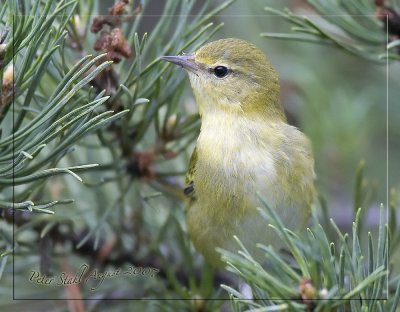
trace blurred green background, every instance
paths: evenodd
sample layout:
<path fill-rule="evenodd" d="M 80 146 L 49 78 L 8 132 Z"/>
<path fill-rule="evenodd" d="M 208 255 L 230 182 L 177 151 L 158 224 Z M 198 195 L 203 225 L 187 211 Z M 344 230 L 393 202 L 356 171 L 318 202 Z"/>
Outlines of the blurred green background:
<path fill-rule="evenodd" d="M 353 206 L 355 175 L 357 167 L 361 160 L 365 160 L 365 175 L 376 194 L 371 202 L 367 217 L 368 230 L 374 228 L 378 220 L 378 210 L 380 203 L 387 205 L 388 188 L 400 189 L 400 139 L 400 107 L 397 102 L 400 97 L 399 77 L 400 73 L 400 62 L 391 62 L 388 67 L 376 64 L 329 46 L 261 38 L 260 32 L 290 32 L 289 24 L 283 18 L 270 15 L 262 10 L 266 6 L 282 10 L 286 6 L 295 13 L 307 15 L 314 19 L 321 19 L 302 1 L 238 0 L 212 20 L 225 24 L 212 39 L 232 37 L 242 38 L 255 44 L 265 53 L 280 75 L 281 83 L 281 98 L 290 123 L 300 128 L 312 140 L 317 177 L 316 186 L 328 204 L 329 213 L 344 230 L 349 231 L 353 218 Z M 119 280 L 104 284 L 103 294 L 110 294 L 117 286 L 133 292 L 118 294 L 129 298 L 139 298 L 146 296 L 153 298 L 193 297 L 190 287 L 194 282 L 190 279 L 203 264 L 201 258 L 189 243 L 188 237 L 180 231 L 185 229 L 183 203 L 175 197 L 157 193 L 167 191 L 164 184 L 142 178 L 125 183 L 126 189 L 121 188 L 122 183 L 111 183 L 95 186 L 103 178 L 111 178 L 110 174 L 102 172 L 92 172 L 82 175 L 85 181 L 94 186 L 82 185 L 70 176 L 51 178 L 47 184 L 45 198 L 75 198 L 75 203 L 64 209 L 57 208 L 55 218 L 57 222 L 71 221 L 74 232 L 80 235 L 78 242 L 87 234 L 88 230 L 93 230 L 90 242 L 94 241 L 96 248 L 109 241 L 118 240 L 116 251 L 110 253 L 111 263 L 121 250 L 128 253 L 136 259 L 145 260 L 149 250 L 156 253 L 162 260 L 150 264 L 165 269 L 169 283 L 174 273 L 184 271 L 190 281 L 177 279 L 185 285 L 181 293 L 157 280 Z M 40 261 L 40 248 L 35 245 L 37 237 L 23 232 L 20 237 L 26 244 L 35 246 L 35 253 L 17 254 L 16 266 L 19 297 L 61 297 L 59 289 L 42 287 L 33 288 L 31 284 L 26 284 L 26 276 Z M 182 143 L 183 153 L 174 159 L 156 158 L 155 171 L 164 174 L 165 181 L 180 190 L 184 183 L 184 175 L 194 144 L 193 139 L 190 144 Z M 86 148 L 91 144 L 100 145 L 97 138 L 89 137 L 76 147 L 76 151 L 61 161 L 62 165 L 80 164 L 91 162 L 106 164 L 113 160 L 110 150 L 104 148 L 96 150 Z M 158 87 L 162 90 L 171 76 L 180 78 L 185 87 L 178 86 L 174 112 L 186 116 L 196 112 L 196 107 L 186 74 L 180 69 L 172 68 L 165 74 Z M 61 261 L 67 249 L 69 263 L 75 270 L 94 253 L 94 248 L 75 254 L 75 246 L 68 246 L 64 249 L 56 245 L 53 267 L 55 271 L 65 270 L 69 266 Z M 163 8 L 162 1 L 150 1 L 143 14 L 143 19 L 139 29 L 139 38 L 148 31 L 151 36 L 158 36 L 152 31 L 159 18 Z M 154 127 L 149 127 L 143 140 L 136 145 L 134 152 L 147 151 L 156 145 L 156 133 Z M 156 48 L 144 56 L 144 66 L 160 55 L 161 47 Z M 4 286 L 0 288 L 0 294 L 10 294 L 11 274 L 3 277 Z M 99 4 L 101 14 L 105 14 L 114 1 L 105 1 Z M 113 206 L 121 194 L 125 197 L 118 209 Z M 194 15 L 205 1 L 198 1 L 193 9 Z M 62 303 L 53 302 L 45 308 L 53 306 L 62 309 Z M 138 118 L 147 111 L 141 106 L 137 111 Z M 40 216 L 46 223 L 54 217 Z M 159 112 L 161 117 L 167 113 L 163 106 Z M 33 309 L 43 308 L 42 303 L 37 302 Z M 102 295 L 88 292 L 91 299 Z M 31 307 L 21 303 L 21 308 L 27 310 Z M 92 310 L 103 308 L 93 303 Z M 157 102 L 158 98 L 149 98 L 150 103 Z M 177 16 L 170 16 L 173 24 Z M 125 172 L 124 182 L 130 178 Z M 162 38 L 161 42 L 168 42 L 168 38 Z M 12 310 L 11 305 L 3 305 Z M 192 262 L 188 265 L 188 256 Z M 218 0 L 215 5 L 224 1 Z"/>
<path fill-rule="evenodd" d="M 388 66 L 375 64 L 332 47 L 291 41 L 282 41 L 259 37 L 260 32 L 289 32 L 290 28 L 288 23 L 280 17 L 264 15 L 262 8 L 267 6 L 281 10 L 288 6 L 292 12 L 303 15 L 309 15 L 313 19 L 321 19 L 304 1 L 256 1 L 239 1 L 226 10 L 220 18 L 226 24 L 218 36 L 223 37 L 238 37 L 253 42 L 265 52 L 280 74 L 281 82 L 282 101 L 294 124 L 307 134 L 313 143 L 318 189 L 327 199 L 332 216 L 343 225 L 350 226 L 352 211 L 354 176 L 358 163 L 364 159 L 366 163 L 366 175 L 379 191 L 373 205 L 376 209 L 380 203 L 388 204 L 386 197 L 389 187 L 399 188 L 400 157 L 400 108 L 398 104 L 400 97 L 400 89 L 399 85 L 400 67 L 399 62 L 392 62 Z M 387 154 L 387 132 L 389 139 L 389 154 Z M 387 156 L 389 161 L 388 182 L 387 178 Z M 375 222 L 376 218 L 371 216 L 370 221 Z M 388 106 L 387 103 L 387 86 L 388 88 Z"/>
<path fill-rule="evenodd" d="M 366 175 L 377 192 L 374 202 L 375 209 L 383 202 L 386 206 L 388 188 L 399 188 L 400 156 L 400 109 L 397 103 L 400 96 L 399 80 L 400 68 L 399 62 L 390 62 L 389 66 L 373 63 L 333 47 L 329 46 L 293 41 L 284 41 L 261 37 L 260 33 L 267 32 L 290 33 L 290 24 L 282 18 L 263 11 L 264 6 L 281 10 L 288 8 L 296 14 L 309 16 L 312 20 L 324 20 L 303 0 L 255 0 L 251 1 L 237 0 L 214 19 L 215 23 L 223 22 L 224 26 L 212 39 L 235 37 L 250 41 L 256 45 L 265 53 L 280 75 L 281 83 L 281 98 L 290 123 L 300 128 L 312 140 L 316 168 L 318 189 L 329 203 L 332 215 L 343 224 L 351 225 L 354 178 L 357 166 L 361 160 L 365 161 Z M 144 13 L 145 17 L 140 27 L 140 32 L 151 32 L 163 9 L 159 2 L 150 2 Z M 197 111 L 187 78 L 185 79 L 186 89 L 184 102 L 189 103 L 185 107 L 189 112 Z M 193 12 L 200 8 L 205 1 L 198 1 L 194 7 Z M 109 7 L 114 2 L 109 0 L 102 4 L 103 9 Z M 175 74 L 185 74 L 178 69 Z M 215 5 L 224 1 L 218 0 Z M 370 221 L 375 221 L 371 216 Z"/>
<path fill-rule="evenodd" d="M 329 203 L 332 215 L 348 226 L 351 224 L 354 178 L 357 166 L 361 160 L 365 161 L 366 175 L 377 192 L 373 202 L 376 209 L 380 203 L 386 204 L 388 188 L 399 188 L 400 157 L 400 115 L 398 101 L 400 94 L 399 82 L 400 66 L 399 62 L 390 62 L 389 66 L 373 63 L 331 46 L 291 41 L 284 41 L 261 37 L 260 33 L 267 32 L 290 33 L 290 24 L 282 18 L 263 11 L 264 7 L 279 9 L 289 8 L 293 13 L 308 16 L 314 20 L 324 21 L 305 1 L 295 0 L 258 0 L 248 1 L 238 0 L 220 14 L 214 21 L 224 23 L 224 26 L 212 39 L 235 37 L 250 41 L 256 45 L 264 52 L 280 74 L 282 102 L 288 115 L 289 122 L 304 131 L 313 143 L 318 189 Z M 186 101 L 190 103 L 190 111 L 196 110 L 190 87 L 186 78 Z M 148 8 L 148 14 L 161 14 L 162 8 L 155 4 Z M 154 16 L 144 23 L 143 30 L 151 32 Z M 369 218 L 372 223 L 375 218 Z"/>

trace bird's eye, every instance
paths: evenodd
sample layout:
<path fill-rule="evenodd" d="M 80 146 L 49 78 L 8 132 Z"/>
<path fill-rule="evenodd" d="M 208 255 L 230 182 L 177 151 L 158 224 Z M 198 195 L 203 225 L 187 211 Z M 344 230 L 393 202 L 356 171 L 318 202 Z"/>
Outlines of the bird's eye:
<path fill-rule="evenodd" d="M 213 71 L 215 76 L 219 78 L 221 78 L 225 77 L 228 73 L 228 68 L 224 66 L 218 66 L 213 69 Z"/>

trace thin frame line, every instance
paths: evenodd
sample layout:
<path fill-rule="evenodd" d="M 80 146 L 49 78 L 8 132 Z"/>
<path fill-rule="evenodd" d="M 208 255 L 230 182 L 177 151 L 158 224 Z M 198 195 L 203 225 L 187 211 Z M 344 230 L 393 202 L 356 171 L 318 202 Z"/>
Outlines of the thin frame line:
<path fill-rule="evenodd" d="M 389 51 L 388 47 L 389 41 L 389 28 L 388 24 L 389 22 L 387 13 L 386 18 L 386 188 L 387 192 L 386 197 L 386 205 L 387 225 L 389 222 Z M 386 268 L 388 272 L 387 275 L 386 295 L 389 300 L 389 257 L 390 259 L 389 249 L 387 249 L 388 255 L 386 261 Z M 385 236 L 385 244 L 388 240 Z M 397 215 L 394 217 L 397 218 Z M 389 232 L 386 234 L 389 235 Z"/>
<path fill-rule="evenodd" d="M 13 175 L 12 176 L 12 192 L 13 202 L 12 206 L 13 234 L 13 238 L 12 240 L 13 244 L 12 249 L 13 247 L 13 300 L 15 300 L 15 276 L 14 272 L 15 264 L 15 211 L 16 213 L 14 202 L 15 204 L 15 166 L 13 166 L 12 171 Z M 12 108 L 13 112 L 12 117 L 12 149 L 13 161 L 15 158 L 15 125 L 14 121 L 15 103 L 14 80 L 16 76 L 15 75 L 15 66 L 13 66 L 13 76 L 12 97 Z M 14 41 L 15 29 L 15 15 L 12 15 L 12 23 L 13 21 L 12 29 L 13 39 Z M 13 59 L 13 65 L 15 64 L 15 45 L 13 44 L 12 50 L 13 56 L 12 61 Z"/>
<path fill-rule="evenodd" d="M 389 135 L 389 98 L 389 60 L 388 58 L 389 52 L 386 46 L 386 180 L 386 186 L 387 190 L 386 199 L 387 203 L 386 208 L 387 221 L 389 217 Z M 52 299 L 46 298 L 15 298 L 15 274 L 14 276 L 15 258 L 14 254 L 15 252 L 14 244 L 15 246 L 15 214 L 14 201 L 13 203 L 13 211 L 12 215 L 13 225 L 13 300 L 41 300 L 45 301 L 50 300 L 61 300 L 65 301 L 74 300 L 97 300 L 92 298 L 67 298 L 69 299 L 57 298 Z M 246 17 L 262 17 L 266 16 L 273 17 L 281 17 L 274 14 L 220 14 L 212 17 L 230 17 L 234 16 L 239 17 L 241 16 Z M 192 14 L 160 14 L 156 15 L 146 14 L 131 15 L 128 14 L 120 16 L 133 16 L 156 17 L 165 16 L 169 17 L 184 16 L 205 16 L 209 14 L 200 15 Z M 337 14 L 333 15 L 305 14 L 296 14 L 293 16 L 310 17 L 317 17 L 322 18 L 325 16 L 345 16 L 366 17 L 370 16 L 377 17 L 373 14 L 361 15 Z M 134 301 L 139 300 L 143 301 L 152 300 L 191 300 L 193 299 L 175 298 L 170 299 L 164 298 L 120 298 L 116 300 L 130 301 Z M 14 114 L 12 120 L 13 137 L 12 148 L 13 160 L 15 157 L 15 144 L 14 140 L 15 134 Z M 389 279 L 387 279 L 387 289 L 386 298 L 374 298 L 362 299 L 366 301 L 377 300 L 387 300 L 389 292 Z M 379 16 L 386 16 L 386 45 L 388 44 L 389 43 L 388 20 L 388 14 Z M 332 298 L 328 299 L 313 299 L 317 301 L 332 300 L 343 301 L 360 300 L 358 299 L 349 299 Z M 23 15 L 16 14 L 12 16 L 13 23 L 12 32 L 14 39 L 15 28 L 15 16 L 33 16 L 29 14 Z M 15 184 L 14 180 L 15 170 L 13 166 L 13 188 L 12 192 L 14 200 L 15 194 Z M 14 113 L 15 103 L 15 95 L 13 89 L 12 100 L 12 107 Z M 15 51 L 14 44 L 12 48 L 13 54 L 13 64 L 15 60 Z M 201 300 L 230 300 L 229 298 L 225 299 L 210 299 L 204 298 Z M 115 300 L 117 299 L 109 298 L 103 298 L 100 300 Z M 96 15 L 97 16 L 113 16 L 108 14 Z M 13 80 L 15 77 L 15 65 L 13 71 Z M 54 16 L 65 16 L 65 14 L 57 14 Z M 294 298 L 278 298 L 284 300 L 292 299 Z M 247 300 L 265 300 L 263 299 L 244 299 Z M 82 14 L 81 16 L 94 16 Z M 388 269 L 389 256 L 387 262 L 387 267 Z"/>
<path fill-rule="evenodd" d="M 208 14 L 122 14 L 117 16 L 126 17 L 133 17 L 137 16 L 146 17 L 156 17 L 165 16 L 169 17 L 186 16 L 191 16 L 195 17 L 200 16 L 208 16 Z M 295 14 L 292 16 L 309 17 L 315 17 L 334 16 L 332 17 L 341 16 L 368 17 L 366 16 L 372 17 L 381 16 L 383 17 L 388 15 L 382 14 L 378 15 L 372 14 L 363 15 L 335 14 L 329 15 L 323 14 L 325 15 L 311 14 Z M 248 17 L 261 17 L 265 16 L 282 17 L 276 14 L 223 14 L 221 15 L 215 15 L 212 17 L 241 17 L 239 16 Z M 92 15 L 90 14 L 79 14 L 79 16 L 114 16 L 116 15 L 104 14 Z M 25 14 L 17 14 L 13 16 L 35 16 L 37 15 Z M 64 16 L 67 14 L 54 14 L 51 16 Z M 44 16 L 39 14 L 38 16 Z"/>

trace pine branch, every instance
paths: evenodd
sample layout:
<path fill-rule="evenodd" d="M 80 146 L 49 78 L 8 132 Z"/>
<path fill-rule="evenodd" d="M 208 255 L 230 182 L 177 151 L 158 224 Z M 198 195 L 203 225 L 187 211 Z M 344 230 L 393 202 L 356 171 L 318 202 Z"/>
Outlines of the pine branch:
<path fill-rule="evenodd" d="M 373 1 L 352 0 L 329 1 L 307 0 L 308 4 L 321 15 L 321 19 L 315 19 L 310 16 L 296 14 L 287 9 L 280 11 L 266 6 L 265 11 L 283 18 L 293 25 L 291 29 L 292 33 L 288 34 L 282 33 L 261 33 L 262 37 L 272 38 L 284 40 L 292 40 L 305 42 L 331 45 L 355 55 L 371 61 L 384 64 L 387 58 L 393 60 L 399 60 L 398 40 L 400 37 L 400 19 L 399 8 L 393 0 L 391 4 L 385 4 L 385 1 L 377 0 L 374 5 Z M 387 35 L 390 38 L 387 44 Z"/>
<path fill-rule="evenodd" d="M 176 194 L 181 193 L 180 178 L 184 171 L 181 164 L 186 163 L 188 145 L 194 141 L 199 131 L 199 114 L 189 114 L 182 104 L 184 86 L 182 82 L 184 76 L 175 74 L 175 69 L 159 60 L 162 55 L 180 53 L 184 50 L 194 50 L 204 43 L 223 26 L 213 24 L 210 20 L 235 0 L 224 1 L 217 7 L 210 1 L 190 0 L 186 1 L 166 0 L 163 9 L 163 14 L 156 19 L 151 34 L 142 33 L 144 11 L 151 1 L 131 1 L 117 0 L 105 16 L 94 1 L 55 1 L 25 0 L 17 2 L 5 0 L 0 8 L 0 77 L 2 81 L 0 111 L 0 276 L 4 285 L 11 286 L 11 274 L 19 281 L 17 291 L 24 289 L 30 294 L 32 284 L 24 278 L 34 267 L 44 274 L 56 273 L 64 268 L 65 261 L 74 264 L 88 259 L 98 269 L 126 264 L 152 265 L 162 263 L 168 273 L 157 276 L 159 283 L 158 289 L 146 288 L 146 295 L 171 297 L 177 290 L 187 298 L 219 297 L 219 293 L 213 294 L 213 273 L 209 272 L 200 282 L 198 270 L 187 271 L 180 258 L 170 260 L 160 251 L 166 237 L 160 236 L 159 245 L 155 243 L 164 225 L 162 219 L 167 210 L 176 211 Z M 181 215 L 172 227 L 164 230 L 168 235 L 177 234 L 184 243 L 177 251 L 177 245 L 171 245 L 171 252 L 178 255 L 184 252 L 186 261 L 194 262 L 187 235 L 180 227 Z M 36 295 L 63 297 L 64 288 Z M 82 286 L 83 298 L 95 298 L 90 290 Z M 100 297 L 115 296 L 114 292 L 101 289 Z M 155 201 L 162 209 L 161 213 L 152 213 Z M 181 284 L 188 284 L 194 292 L 184 291 Z M 11 255 L 17 265 L 14 269 L 10 263 Z M 202 14 L 192 15 L 193 10 L 199 10 Z M 194 306 L 195 302 L 188 302 L 188 306 Z M 14 222 L 15 232 L 10 227 Z M 211 307 L 219 304 L 204 304 Z"/>
<path fill-rule="evenodd" d="M 395 311 L 399 301 L 400 284 L 398 274 L 390 271 L 389 251 L 393 252 L 400 238 L 388 239 L 398 229 L 395 216 L 389 227 L 386 222 L 385 209 L 381 204 L 377 234 L 375 241 L 370 231 L 366 240 L 359 229 L 364 227 L 364 214 L 359 207 L 356 212 L 351 235 L 342 232 L 331 218 L 330 222 L 335 235 L 329 235 L 328 229 L 320 225 L 315 212 L 314 215 L 314 225 L 305 232 L 297 235 L 285 228 L 274 210 L 270 208 L 264 199 L 260 198 L 263 204 L 259 211 L 267 224 L 275 230 L 285 244 L 291 260 L 276 251 L 271 246 L 257 245 L 265 254 L 265 263 L 261 264 L 256 262 L 243 244 L 237 239 L 240 251 L 236 254 L 220 249 L 223 259 L 227 265 L 227 269 L 245 281 L 251 288 L 251 293 L 243 293 L 227 285 L 221 286 L 230 294 L 234 311 L 278 311 L 282 310 L 315 311 Z M 366 202 L 370 194 L 362 189 L 367 183 L 363 175 L 363 161 L 357 170 L 355 193 L 355 206 Z M 391 216 L 395 215 L 395 209 L 393 205 L 394 192 L 392 192 Z"/>

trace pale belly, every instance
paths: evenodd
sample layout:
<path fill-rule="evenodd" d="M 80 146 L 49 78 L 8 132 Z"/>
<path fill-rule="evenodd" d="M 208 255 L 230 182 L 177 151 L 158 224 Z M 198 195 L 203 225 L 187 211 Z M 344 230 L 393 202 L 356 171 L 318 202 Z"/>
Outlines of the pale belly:
<path fill-rule="evenodd" d="M 235 159 L 230 159 L 226 156 L 219 159 L 214 159 L 210 162 L 198 162 L 194 179 L 196 199 L 189 209 L 187 216 L 188 228 L 195 246 L 206 257 L 208 261 L 217 265 L 221 264 L 219 260 L 220 254 L 215 251 L 216 246 L 234 252 L 239 251 L 239 246 L 233 237 L 235 234 L 257 259 L 262 261 L 262 252 L 255 244 L 273 245 L 277 249 L 282 248 L 282 243 L 276 233 L 268 225 L 268 221 L 263 218 L 256 208 L 261 206 L 257 193 L 261 196 L 277 211 L 287 228 L 295 229 L 303 226 L 309 214 L 304 213 L 305 203 L 300 203 L 291 199 L 291 195 L 285 192 L 275 169 L 275 163 L 267 151 L 261 151 L 255 156 L 253 150 L 248 150 L 242 146 Z M 199 181 L 209 181 L 203 184 Z M 299 204 L 303 207 L 293 207 Z M 199 158 L 205 155 L 200 154 Z"/>
<path fill-rule="evenodd" d="M 268 226 L 269 222 L 262 217 L 257 208 L 261 206 L 257 191 L 278 214 L 286 227 L 293 230 L 304 227 L 309 215 L 314 195 L 314 176 L 312 155 L 307 139 L 295 128 L 285 124 L 267 125 L 263 122 L 249 124 L 247 120 L 228 120 L 217 116 L 203 120 L 202 129 L 197 144 L 198 157 L 193 180 L 196 199 L 191 203 L 187 213 L 188 229 L 195 246 L 206 258 L 209 262 L 219 265 L 220 254 L 215 251 L 217 247 L 237 252 L 239 246 L 233 238 L 235 234 L 259 261 L 263 260 L 262 253 L 255 244 L 273 245 L 276 249 L 282 247 L 282 242 L 274 231 Z M 216 128 L 215 125 L 224 122 L 226 126 Z M 274 138 L 269 138 L 270 133 L 274 134 Z M 284 132 L 288 135 L 279 135 Z"/>
<path fill-rule="evenodd" d="M 220 260 L 220 255 L 215 248 L 221 248 L 236 253 L 240 248 L 239 244 L 234 238 L 234 236 L 238 237 L 252 256 L 261 263 L 265 261 L 261 250 L 255 245 L 259 243 L 266 245 L 272 245 L 277 249 L 283 248 L 283 243 L 274 231 L 268 225 L 268 221 L 264 219 L 256 209 L 252 209 L 258 205 L 251 206 L 245 216 L 241 216 L 231 213 L 227 220 L 211 220 L 212 216 L 204 214 L 203 209 L 205 208 L 202 204 L 195 203 L 188 212 L 187 221 L 192 240 L 197 250 L 203 254 L 209 263 L 218 266 L 222 264 Z M 218 204 L 213 207 L 219 207 Z"/>

